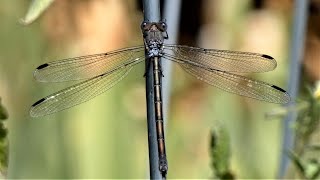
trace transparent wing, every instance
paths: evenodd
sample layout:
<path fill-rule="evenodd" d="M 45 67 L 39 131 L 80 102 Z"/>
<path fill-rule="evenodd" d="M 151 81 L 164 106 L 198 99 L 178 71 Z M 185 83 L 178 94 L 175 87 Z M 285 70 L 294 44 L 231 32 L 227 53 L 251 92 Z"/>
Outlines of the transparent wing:
<path fill-rule="evenodd" d="M 263 72 L 270 71 L 276 68 L 277 64 L 274 58 L 270 56 L 262 54 L 246 52 L 234 51 L 223 50 L 211 49 L 206 49 L 194 47 L 185 46 L 181 45 L 164 45 L 165 52 L 171 52 L 170 54 L 174 55 L 178 61 L 179 60 L 188 63 L 200 65 L 208 68 L 231 72 L 247 72 L 245 73 L 253 72 Z"/>
<path fill-rule="evenodd" d="M 202 66 L 197 66 L 181 62 L 179 59 L 177 60 L 172 57 L 166 55 L 165 58 L 179 63 L 184 70 L 194 76 L 198 79 L 203 81 L 211 85 L 219 88 L 225 91 L 236 94 L 260 100 L 269 102 L 274 103 L 284 104 L 290 102 L 290 97 L 286 91 L 274 85 L 269 84 L 261 81 L 255 80 L 242 76 L 218 70 L 206 68 Z"/>
<path fill-rule="evenodd" d="M 74 106 L 89 100 L 106 91 L 115 85 L 127 75 L 134 65 L 139 63 L 143 61 L 143 58 L 142 60 L 118 68 L 118 69 L 112 71 L 95 77 L 67 88 L 41 99 L 32 105 L 30 111 L 30 116 L 35 117 L 43 116 L 57 112 Z"/>
<path fill-rule="evenodd" d="M 126 64 L 129 64 L 134 61 L 138 61 L 140 58 L 144 58 L 144 46 L 138 46 L 136 47 L 132 47 L 106 53 L 97 54 L 78 57 L 65 59 L 51 62 L 41 65 L 36 69 L 34 73 L 34 77 L 37 81 L 44 82 L 58 82 L 74 80 L 88 79 L 102 74 L 106 73 Z"/>

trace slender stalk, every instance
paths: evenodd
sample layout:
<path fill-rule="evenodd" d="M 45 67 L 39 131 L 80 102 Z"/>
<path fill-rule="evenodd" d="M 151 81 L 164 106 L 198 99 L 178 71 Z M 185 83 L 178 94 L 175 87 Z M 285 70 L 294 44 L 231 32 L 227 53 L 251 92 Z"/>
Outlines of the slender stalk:
<path fill-rule="evenodd" d="M 290 66 L 290 71 L 288 88 L 288 92 L 291 96 L 292 100 L 289 106 L 295 106 L 295 100 L 298 94 L 301 68 L 301 61 L 303 57 L 304 48 L 305 40 L 306 26 L 307 18 L 308 14 L 307 13 L 308 1 L 294 0 L 294 17 L 292 38 L 290 54 L 291 61 Z M 285 176 L 290 160 L 285 151 L 292 149 L 294 145 L 294 137 L 295 135 L 294 130 L 291 125 L 296 119 L 297 115 L 296 111 L 289 111 L 289 112 L 284 121 L 283 128 L 283 133 L 284 131 L 282 146 L 281 160 L 278 172 L 278 177 L 282 178 Z"/>
<path fill-rule="evenodd" d="M 154 89 L 153 84 L 154 80 L 153 65 L 153 61 L 151 60 L 147 62 L 146 63 L 146 89 L 147 109 L 147 113 L 148 135 L 149 156 L 150 178 L 151 179 L 161 179 L 162 175 L 159 169 L 159 165 L 158 146 L 157 141 L 155 113 L 154 100 Z M 160 5 L 159 0 L 143 0 L 143 4 L 144 18 L 145 21 L 154 22 L 158 22 L 160 19 Z"/>
<path fill-rule="evenodd" d="M 181 0 L 167 0 L 166 2 L 165 0 L 164 13 L 164 17 L 166 21 L 168 27 L 167 31 L 169 38 L 166 42 L 168 44 L 177 44 L 178 33 L 179 27 L 180 18 Z M 172 66 L 173 62 L 165 60 L 163 62 L 162 60 L 163 74 L 162 84 L 163 90 L 163 99 L 164 123 L 166 127 L 166 125 L 170 100 L 169 96 L 171 88 L 171 78 Z"/>

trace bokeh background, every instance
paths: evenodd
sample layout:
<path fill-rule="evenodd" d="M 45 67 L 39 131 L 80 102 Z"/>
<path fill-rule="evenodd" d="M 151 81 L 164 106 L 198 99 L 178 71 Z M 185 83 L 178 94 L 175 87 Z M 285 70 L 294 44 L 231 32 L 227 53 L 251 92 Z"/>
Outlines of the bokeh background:
<path fill-rule="evenodd" d="M 0 96 L 9 113 L 8 127 L 10 144 L 8 178 L 145 178 L 149 177 L 146 113 L 144 67 L 140 66 L 133 69 L 127 78 L 107 92 L 79 106 L 42 118 L 30 118 L 28 112 L 31 104 L 49 94 L 75 83 L 76 82 L 45 84 L 35 82 L 32 75 L 35 68 L 42 63 L 63 58 L 104 52 L 142 44 L 140 24 L 143 19 L 141 2 L 132 0 L 56 0 L 37 21 L 27 26 L 20 25 L 19 20 L 24 17 L 31 1 L 21 1 L 1 0 L 0 8 Z M 211 158 L 209 154 L 210 130 L 216 126 L 225 126 L 230 136 L 231 152 L 231 170 L 239 178 L 275 178 L 280 162 L 282 134 L 282 115 L 267 120 L 265 114 L 281 106 L 262 102 L 227 93 L 199 81 L 181 70 L 178 66 L 174 66 L 170 94 L 171 99 L 166 130 L 166 142 L 169 165 L 168 178 L 212 178 Z M 278 67 L 274 71 L 262 74 L 249 74 L 248 76 L 286 88 L 289 72 L 289 50 L 292 32 L 293 0 L 202 0 L 200 1 L 183 1 L 179 31 L 179 44 L 211 48 L 257 52 L 271 55 L 278 61 Z M 319 22 L 319 9 L 315 9 L 308 25 L 308 36 L 306 41 L 305 76 L 310 82 L 319 79 Z"/>

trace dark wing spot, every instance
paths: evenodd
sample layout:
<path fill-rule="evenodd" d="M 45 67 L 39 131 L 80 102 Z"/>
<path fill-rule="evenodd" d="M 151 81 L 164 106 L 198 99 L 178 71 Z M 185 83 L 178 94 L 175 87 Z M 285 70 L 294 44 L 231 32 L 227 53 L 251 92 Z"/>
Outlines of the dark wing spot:
<path fill-rule="evenodd" d="M 32 105 L 32 107 L 34 107 L 44 101 L 45 101 L 45 98 L 43 98 L 39 100 Z"/>
<path fill-rule="evenodd" d="M 103 54 L 106 55 L 108 55 L 108 53 Z"/>
<path fill-rule="evenodd" d="M 285 93 L 286 91 L 281 88 L 274 85 L 272 85 L 272 87 L 280 91 Z"/>
<path fill-rule="evenodd" d="M 44 64 L 43 64 L 36 68 L 37 69 L 39 70 L 44 68 L 50 65 L 46 63 Z"/>
<path fill-rule="evenodd" d="M 274 59 L 274 58 L 268 55 L 263 54 L 262 57 L 265 58 L 270 59 Z"/>

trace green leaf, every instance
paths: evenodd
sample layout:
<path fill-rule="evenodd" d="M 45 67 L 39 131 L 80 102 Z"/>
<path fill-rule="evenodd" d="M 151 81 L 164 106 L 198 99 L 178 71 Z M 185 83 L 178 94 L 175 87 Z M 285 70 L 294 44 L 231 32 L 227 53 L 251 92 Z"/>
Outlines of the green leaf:
<path fill-rule="evenodd" d="M 306 166 L 306 177 L 309 179 L 318 179 L 320 174 L 320 164 L 318 160 L 316 159 L 310 159 L 307 165 Z"/>
<path fill-rule="evenodd" d="M 302 162 L 298 155 L 296 154 L 292 151 L 288 151 L 287 154 L 293 163 L 297 168 L 301 174 L 301 175 L 305 176 L 306 172 L 305 171 L 305 167 Z"/>
<path fill-rule="evenodd" d="M 28 25 L 36 20 L 47 8 L 51 5 L 54 0 L 33 0 L 30 5 L 28 11 L 26 15 L 23 19 L 20 20 L 20 23 L 24 25 Z"/>
<path fill-rule="evenodd" d="M 2 139 L 0 142 L 0 172 L 2 175 L 6 175 L 7 174 L 8 162 L 8 154 L 9 144 L 7 139 Z"/>
<path fill-rule="evenodd" d="M 6 137 L 8 133 L 7 129 L 6 128 L 2 122 L 0 124 L 0 141 Z"/>
<path fill-rule="evenodd" d="M 210 152 L 212 160 L 212 168 L 213 166 L 215 176 L 220 179 L 234 179 L 234 175 L 230 172 L 230 143 L 229 135 L 226 129 L 220 125 L 213 130 L 212 131 L 210 135 L 211 137 L 210 148 Z"/>
<path fill-rule="evenodd" d="M 314 151 L 320 151 L 320 145 L 309 145 L 308 148 L 309 150 Z"/>
<path fill-rule="evenodd" d="M 5 109 L 1 103 L 1 97 L 0 100 L 0 120 L 3 120 L 8 118 L 8 114 L 6 109 Z"/>

